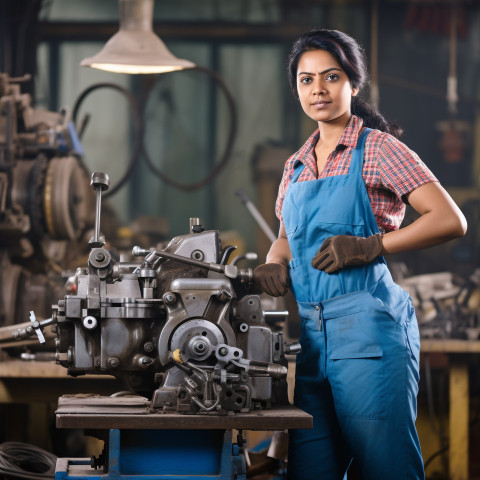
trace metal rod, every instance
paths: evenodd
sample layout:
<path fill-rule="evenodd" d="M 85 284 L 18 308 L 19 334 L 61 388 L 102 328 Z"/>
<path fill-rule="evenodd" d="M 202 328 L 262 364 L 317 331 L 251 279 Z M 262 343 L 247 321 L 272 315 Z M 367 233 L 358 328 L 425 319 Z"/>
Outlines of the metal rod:
<path fill-rule="evenodd" d="M 100 233 L 100 226 L 101 204 L 101 200 L 102 192 L 100 188 L 96 189 L 96 208 L 95 223 L 94 238 L 94 242 L 98 242 L 99 241 Z"/>
<path fill-rule="evenodd" d="M 197 260 L 187 257 L 162 251 L 155 250 L 150 252 L 150 254 L 145 257 L 145 264 L 154 265 L 158 261 L 158 257 L 162 257 L 198 267 L 207 269 L 215 272 L 224 274 L 227 278 L 239 278 L 246 281 L 251 281 L 252 277 L 252 269 L 240 269 L 233 265 L 224 265 L 213 263 L 209 263 Z"/>
<path fill-rule="evenodd" d="M 108 174 L 100 172 L 92 172 L 91 178 L 90 185 L 96 193 L 96 209 L 94 231 L 93 243 L 95 247 L 102 246 L 105 244 L 100 241 L 100 231 L 101 209 L 101 200 L 102 192 L 108 190 L 109 186 L 109 178 Z"/>
<path fill-rule="evenodd" d="M 145 257 L 145 261 L 150 263 L 151 258 L 150 255 L 152 255 L 178 261 L 187 264 L 201 268 L 212 270 L 218 272 L 223 273 L 222 266 L 215 264 L 201 261 L 175 254 L 166 252 L 161 250 L 154 250 L 156 251 L 151 251 L 149 256 Z"/>
<path fill-rule="evenodd" d="M 239 196 L 242 202 L 250 212 L 254 218 L 261 229 L 272 243 L 277 239 L 277 238 L 273 231 L 267 223 L 261 214 L 255 206 L 249 199 L 243 189 L 241 189 L 234 193 Z"/>

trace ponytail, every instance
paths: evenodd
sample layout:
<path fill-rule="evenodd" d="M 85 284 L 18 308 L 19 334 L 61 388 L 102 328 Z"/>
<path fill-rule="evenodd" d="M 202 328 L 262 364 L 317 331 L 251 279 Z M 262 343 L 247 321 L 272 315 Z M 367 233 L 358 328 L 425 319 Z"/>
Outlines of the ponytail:
<path fill-rule="evenodd" d="M 365 126 L 370 128 L 379 130 L 390 134 L 399 139 L 403 133 L 403 129 L 399 125 L 388 122 L 381 113 L 376 110 L 367 102 L 357 96 L 352 97 L 351 112 L 363 120 Z"/>

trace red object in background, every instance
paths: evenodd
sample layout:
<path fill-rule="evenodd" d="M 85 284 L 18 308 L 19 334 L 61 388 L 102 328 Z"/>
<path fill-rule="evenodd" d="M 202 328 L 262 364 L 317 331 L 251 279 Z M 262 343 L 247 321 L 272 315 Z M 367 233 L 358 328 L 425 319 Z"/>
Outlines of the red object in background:
<path fill-rule="evenodd" d="M 424 32 L 429 32 L 448 37 L 450 36 L 452 10 L 453 6 L 439 5 L 411 5 L 408 10 L 406 15 L 404 24 L 407 29 L 412 29 Z M 457 12 L 457 35 L 460 37 L 466 37 L 468 32 L 467 17 L 464 6 L 456 4 Z"/>
<path fill-rule="evenodd" d="M 448 163 L 459 163 L 463 160 L 463 156 L 466 146 L 466 142 L 462 133 L 452 125 L 451 127 L 446 129 L 442 132 L 442 136 L 439 143 L 439 146 L 443 156 L 444 161 Z"/>

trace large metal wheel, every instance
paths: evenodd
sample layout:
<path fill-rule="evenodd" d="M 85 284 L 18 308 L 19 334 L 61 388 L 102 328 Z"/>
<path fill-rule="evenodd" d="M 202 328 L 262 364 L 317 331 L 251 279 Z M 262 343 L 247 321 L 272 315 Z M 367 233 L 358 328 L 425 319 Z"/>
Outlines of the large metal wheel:
<path fill-rule="evenodd" d="M 89 188 L 89 181 L 86 172 L 74 156 L 56 158 L 50 160 L 46 173 L 44 195 L 44 207 L 45 221 L 48 234 L 54 239 L 74 240 L 78 238 L 86 226 L 89 213 L 90 198 L 92 194 Z"/>

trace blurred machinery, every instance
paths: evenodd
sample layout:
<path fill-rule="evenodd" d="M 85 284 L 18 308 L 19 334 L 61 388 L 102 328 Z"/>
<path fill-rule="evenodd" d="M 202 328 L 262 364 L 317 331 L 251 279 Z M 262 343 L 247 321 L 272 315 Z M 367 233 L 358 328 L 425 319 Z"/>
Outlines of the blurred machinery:
<path fill-rule="evenodd" d="M 0 268 L 0 327 L 24 321 L 29 310 L 34 309 L 41 316 L 46 317 L 51 305 L 63 290 L 60 273 L 69 260 L 77 256 L 77 249 L 71 247 L 93 223 L 92 209 L 93 199 L 88 184 L 88 175 L 81 162 L 82 149 L 73 126 L 65 111 L 58 113 L 32 108 L 30 94 L 21 94 L 21 84 L 30 77 L 12 78 L 3 72 L 0 76 Z"/>
<path fill-rule="evenodd" d="M 397 282 L 408 292 L 412 298 L 419 324 L 420 333 L 423 338 L 452 338 L 470 340 L 477 340 L 480 335 L 479 313 L 480 309 L 480 270 L 476 269 L 468 279 L 461 278 L 450 272 L 442 272 L 410 276 Z"/>

